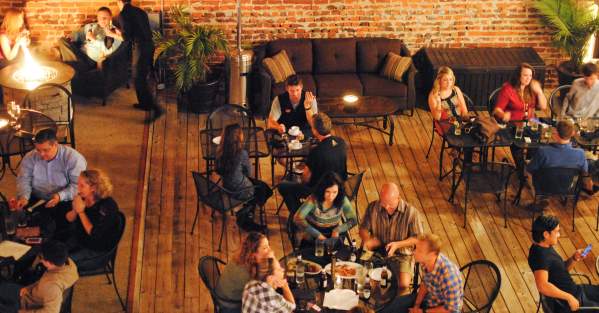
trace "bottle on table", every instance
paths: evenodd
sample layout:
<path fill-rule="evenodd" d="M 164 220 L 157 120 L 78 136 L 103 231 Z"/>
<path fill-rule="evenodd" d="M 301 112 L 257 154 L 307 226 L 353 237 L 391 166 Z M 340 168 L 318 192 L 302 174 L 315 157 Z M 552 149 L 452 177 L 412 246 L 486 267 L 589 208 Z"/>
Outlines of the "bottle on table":
<path fill-rule="evenodd" d="M 364 286 L 362 291 L 362 295 L 364 299 L 368 300 L 370 297 L 371 292 L 370 279 L 368 276 L 366 276 Z"/>
<path fill-rule="evenodd" d="M 300 286 L 305 282 L 305 271 L 304 264 L 302 260 L 302 257 L 303 256 L 299 255 L 297 256 L 296 267 L 295 275 L 296 283 L 299 287 Z"/>
<path fill-rule="evenodd" d="M 356 262 L 357 258 L 357 255 L 356 242 L 354 238 L 351 242 L 350 253 L 350 261 L 352 262 Z"/>
<path fill-rule="evenodd" d="M 331 257 L 331 279 L 333 283 L 337 280 L 335 280 L 336 278 L 335 268 L 336 266 L 336 254 L 332 254 Z"/>
<path fill-rule="evenodd" d="M 324 269 L 321 273 L 321 276 L 320 289 L 324 291 L 326 290 L 328 286 L 327 275 L 325 270 Z"/>

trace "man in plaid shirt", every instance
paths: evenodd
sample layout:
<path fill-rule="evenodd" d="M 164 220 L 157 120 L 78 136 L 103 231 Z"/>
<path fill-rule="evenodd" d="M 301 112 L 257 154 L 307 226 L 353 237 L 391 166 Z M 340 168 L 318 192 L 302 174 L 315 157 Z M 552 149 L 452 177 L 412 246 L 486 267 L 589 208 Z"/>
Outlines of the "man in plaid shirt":
<path fill-rule="evenodd" d="M 294 299 L 288 284 L 284 276 L 284 271 L 276 260 L 270 258 L 262 264 L 256 264 L 255 268 L 252 272 L 253 279 L 247 283 L 244 289 L 242 300 L 242 313 L 291 313 L 295 308 L 295 304 Z M 282 291 L 282 295 L 275 290 L 280 288 Z"/>
<path fill-rule="evenodd" d="M 438 235 L 430 234 L 423 234 L 418 236 L 414 253 L 415 260 L 423 266 L 424 270 L 424 277 L 417 294 L 412 294 L 400 297 L 384 309 L 384 312 L 404 312 L 409 311 L 409 313 L 460 313 L 463 302 L 463 291 L 461 274 L 458 267 L 454 264 L 444 255 L 440 253 L 441 245 L 441 240 Z"/>

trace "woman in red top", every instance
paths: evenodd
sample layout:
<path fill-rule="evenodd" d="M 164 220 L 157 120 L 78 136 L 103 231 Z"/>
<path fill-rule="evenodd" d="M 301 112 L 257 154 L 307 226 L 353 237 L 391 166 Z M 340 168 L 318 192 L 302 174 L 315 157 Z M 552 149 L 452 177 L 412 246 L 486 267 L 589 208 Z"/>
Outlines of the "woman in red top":
<path fill-rule="evenodd" d="M 1 25 L 0 26 L 0 53 L 1 51 L 0 59 L 3 59 L 3 65 L 7 65 L 7 61 L 11 61 L 15 59 L 21 49 L 28 46 L 30 41 L 29 38 L 29 33 L 25 27 L 24 17 L 24 13 L 23 11 L 11 8 L 6 11 Z"/>
<path fill-rule="evenodd" d="M 537 80 L 533 79 L 534 70 L 528 63 L 521 63 L 512 75 L 509 81 L 505 83 L 500 91 L 495 104 L 495 108 L 493 114 L 499 121 L 507 122 L 515 120 L 527 120 L 533 117 L 535 109 L 541 110 L 545 110 L 547 106 L 547 101 L 540 84 Z"/>

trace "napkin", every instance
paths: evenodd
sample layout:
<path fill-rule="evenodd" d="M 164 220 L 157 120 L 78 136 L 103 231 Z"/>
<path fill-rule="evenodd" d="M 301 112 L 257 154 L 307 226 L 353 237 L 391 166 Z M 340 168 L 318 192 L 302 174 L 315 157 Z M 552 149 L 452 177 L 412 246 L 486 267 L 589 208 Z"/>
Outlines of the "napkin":
<path fill-rule="evenodd" d="M 358 305 L 359 301 L 359 297 L 354 291 L 347 289 L 333 289 L 332 291 L 326 292 L 324 296 L 323 307 L 327 307 L 332 309 L 341 310 L 349 310 Z"/>

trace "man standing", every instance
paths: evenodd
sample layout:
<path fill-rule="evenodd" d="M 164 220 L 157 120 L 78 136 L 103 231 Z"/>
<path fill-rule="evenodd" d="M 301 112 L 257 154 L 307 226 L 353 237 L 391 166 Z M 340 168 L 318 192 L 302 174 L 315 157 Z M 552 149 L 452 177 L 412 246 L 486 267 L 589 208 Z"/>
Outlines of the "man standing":
<path fill-rule="evenodd" d="M 151 111 L 152 115 L 149 121 L 153 121 L 163 114 L 163 111 L 154 101 L 148 82 L 148 78 L 152 66 L 152 62 L 154 47 L 148 16 L 146 12 L 139 8 L 131 5 L 131 0 L 117 0 L 117 5 L 121 11 L 119 15 L 119 24 L 121 28 L 123 40 L 132 42 L 132 71 L 138 103 L 134 104 L 134 107 L 142 110 Z"/>
<path fill-rule="evenodd" d="M 39 200 L 46 201 L 44 205 L 46 209 L 42 209 L 43 214 L 54 219 L 59 226 L 66 225 L 65 214 L 70 210 L 73 197 L 77 194 L 77 183 L 81 171 L 85 170 L 87 164 L 85 158 L 78 152 L 70 147 L 62 145 L 57 142 L 55 129 L 46 128 L 39 131 L 34 138 L 35 149 L 26 154 L 22 161 L 17 179 L 17 197 L 10 200 L 11 209 L 19 210 L 28 204 L 33 204 Z"/>
<path fill-rule="evenodd" d="M 572 86 L 564 99 L 562 107 L 561 116 L 566 115 L 575 118 L 588 118 L 595 117 L 599 111 L 599 94 L 598 71 L 597 65 L 593 63 L 582 64 L 581 71 L 584 76 L 573 81 Z"/>
<path fill-rule="evenodd" d="M 347 158 L 346 144 L 341 138 L 331 135 L 332 122 L 326 114 L 322 112 L 314 115 L 313 119 L 312 132 L 314 136 L 320 142 L 310 150 L 302 175 L 302 183 L 298 183 L 286 181 L 282 182 L 279 186 L 279 190 L 289 211 L 293 213 L 298 209 L 301 204 L 301 198 L 305 198 L 311 193 L 312 189 L 319 181 L 323 174 L 331 171 L 336 173 L 345 181 L 347 178 L 347 170 L 346 166 Z"/>
<path fill-rule="evenodd" d="M 31 313 L 35 312 L 44 313 L 59 313 L 62 304 L 64 291 L 72 287 L 79 277 L 75 263 L 67 257 L 67 249 L 64 244 L 56 241 L 50 241 L 42 246 L 41 262 L 47 270 L 38 281 L 28 286 L 21 288 L 18 284 L 0 283 L 0 312 L 16 312 L 17 302 L 19 308 L 18 313 Z"/>
<path fill-rule="evenodd" d="M 273 100 L 268 120 L 268 128 L 275 129 L 281 133 L 284 133 L 293 126 L 298 126 L 307 138 L 311 134 L 312 116 L 318 112 L 316 100 L 312 92 L 303 90 L 303 82 L 298 75 L 290 75 L 285 82 L 285 88 L 286 92 L 278 96 Z"/>
<path fill-rule="evenodd" d="M 72 33 L 71 43 L 63 38 L 59 40 L 58 45 L 61 54 L 62 60 L 75 68 L 79 72 L 84 72 L 101 66 L 101 62 L 118 48 L 122 42 L 121 32 L 112 26 L 112 14 L 109 8 L 105 7 L 100 7 L 97 12 L 97 22 L 85 24 L 79 31 Z"/>
<path fill-rule="evenodd" d="M 428 312 L 459 313 L 463 304 L 463 298 L 462 277 L 459 268 L 443 254 L 440 252 L 442 245 L 440 237 L 433 234 L 423 234 L 418 236 L 414 253 L 415 262 L 419 262 L 424 270 L 424 274 L 422 282 L 419 287 L 418 292 L 396 298 L 391 304 L 384 308 L 383 312 L 398 312 L 423 313 Z"/>
<path fill-rule="evenodd" d="M 565 312 L 578 311 L 580 306 L 591 306 L 595 307 L 599 306 L 599 286 L 587 285 L 577 285 L 572 279 L 569 272 L 574 266 L 575 262 L 581 261 L 586 257 L 582 255 L 582 249 L 576 250 L 574 254 L 564 262 L 560 255 L 554 250 L 553 246 L 557 244 L 560 236 L 560 230 L 559 221 L 557 217 L 549 215 L 542 215 L 535 219 L 532 228 L 532 238 L 534 242 L 531 246 L 529 251 L 528 262 L 530 267 L 533 272 L 536 286 L 541 294 L 549 298 L 548 301 L 553 308 L 553 312 Z"/>
<path fill-rule="evenodd" d="M 393 183 L 384 183 L 380 193 L 380 200 L 371 202 L 366 210 L 359 233 L 365 248 L 371 251 L 377 251 L 387 255 L 391 269 L 398 280 L 398 286 L 401 293 L 405 292 L 409 287 L 413 273 L 414 264 L 413 253 L 418 236 L 423 233 L 423 229 L 419 211 L 401 199 L 398 186 Z"/>

